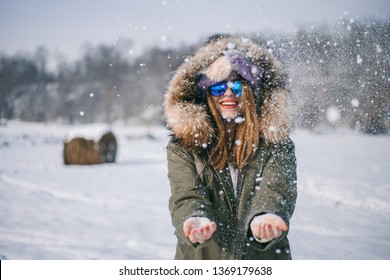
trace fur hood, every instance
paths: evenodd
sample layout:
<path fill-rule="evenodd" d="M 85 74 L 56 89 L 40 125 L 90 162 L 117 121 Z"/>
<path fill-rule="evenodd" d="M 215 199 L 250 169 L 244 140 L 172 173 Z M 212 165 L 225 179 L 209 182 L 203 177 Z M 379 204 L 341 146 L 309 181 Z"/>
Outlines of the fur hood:
<path fill-rule="evenodd" d="M 228 52 L 240 55 L 244 60 L 249 62 L 255 69 L 259 69 L 259 79 L 249 79 L 255 92 L 255 99 L 261 126 L 261 135 L 266 142 L 277 143 L 287 138 L 290 130 L 290 123 L 287 102 L 287 90 L 284 76 L 279 65 L 266 48 L 248 39 L 237 36 L 221 36 L 211 39 L 198 49 L 192 57 L 187 58 L 183 64 L 179 67 L 168 85 L 164 105 L 164 117 L 168 127 L 176 138 L 180 139 L 181 145 L 195 150 L 211 142 L 210 140 L 216 133 L 207 106 L 207 101 L 199 86 L 205 74 L 205 69 L 217 59 Z"/>

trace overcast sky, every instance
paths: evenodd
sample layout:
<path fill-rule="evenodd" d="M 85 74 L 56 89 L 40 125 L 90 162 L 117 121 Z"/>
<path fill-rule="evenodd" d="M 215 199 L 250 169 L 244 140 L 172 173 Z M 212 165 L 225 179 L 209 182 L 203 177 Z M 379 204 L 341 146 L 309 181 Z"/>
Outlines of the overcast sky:
<path fill-rule="evenodd" d="M 317 24 L 321 22 L 334 23 L 344 15 L 352 18 L 363 17 L 389 18 L 390 12 L 390 0 L 384 0 L 233 0 L 89 0 L 0 0 L 0 52 L 11 54 L 18 52 L 33 52 L 37 46 L 42 45 L 48 48 L 50 52 L 63 54 L 68 58 L 76 58 L 80 55 L 86 42 L 93 44 L 103 43 L 108 44 L 115 44 L 121 38 L 131 39 L 135 44 L 129 50 L 134 55 L 141 53 L 144 48 L 156 43 L 160 46 L 176 45 L 181 42 L 192 43 L 215 32 L 248 33 L 270 30 L 286 32 L 291 32 L 301 24 Z"/>

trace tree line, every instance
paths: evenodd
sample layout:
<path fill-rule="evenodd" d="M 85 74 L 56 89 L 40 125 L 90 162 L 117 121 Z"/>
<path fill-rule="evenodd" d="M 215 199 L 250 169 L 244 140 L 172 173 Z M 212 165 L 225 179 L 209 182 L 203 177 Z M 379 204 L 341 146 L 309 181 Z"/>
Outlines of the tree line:
<path fill-rule="evenodd" d="M 114 122 L 119 120 L 147 124 L 158 124 L 162 122 L 162 106 L 165 90 L 171 76 L 177 68 L 199 45 L 195 44 L 168 49 L 155 47 L 148 49 L 139 57 L 129 56 L 128 49 L 114 45 L 99 45 L 86 48 L 81 58 L 73 62 L 62 61 L 56 71 L 50 71 L 47 66 L 49 53 L 44 47 L 39 47 L 32 55 L 0 55 L 0 116 L 2 120 L 18 119 L 27 121 L 46 122 L 55 121 L 65 123 Z M 383 20 L 342 18 L 336 25 L 302 26 L 292 34 L 241 34 L 265 45 L 268 51 L 279 59 L 288 76 L 290 94 L 295 126 L 316 131 L 331 127 L 347 127 L 371 134 L 380 134 L 389 133 L 390 127 L 390 20 Z M 127 48 L 133 43 L 128 41 Z"/>

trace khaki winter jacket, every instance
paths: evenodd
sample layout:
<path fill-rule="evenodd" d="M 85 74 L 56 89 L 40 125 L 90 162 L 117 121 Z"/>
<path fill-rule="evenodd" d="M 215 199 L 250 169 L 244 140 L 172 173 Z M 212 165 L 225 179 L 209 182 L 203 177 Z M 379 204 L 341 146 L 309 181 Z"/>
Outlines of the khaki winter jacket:
<path fill-rule="evenodd" d="M 288 137 L 290 127 L 286 96 L 287 92 L 280 67 L 267 50 L 249 40 L 238 37 L 224 37 L 211 41 L 202 47 L 179 68 L 170 82 L 165 99 L 165 119 L 172 132 L 172 138 L 167 147 L 168 173 L 171 189 L 169 206 L 176 235 L 178 240 L 175 259 L 291 259 L 289 243 L 286 232 L 279 238 L 267 243 L 260 243 L 253 238 L 250 229 L 250 223 L 255 216 L 266 213 L 273 213 L 280 216 L 288 225 L 294 210 L 296 199 L 296 162 L 293 142 Z M 242 54 L 254 64 L 261 67 L 263 71 L 262 78 L 254 86 L 255 98 L 261 125 L 260 145 L 245 167 L 238 173 L 238 192 L 235 194 L 229 168 L 218 170 L 208 162 L 210 152 L 216 132 L 207 108 L 207 103 L 196 88 L 201 70 L 212 62 L 227 49 L 234 49 Z M 193 216 L 206 217 L 216 222 L 217 228 L 211 239 L 202 244 L 192 244 L 183 232 L 183 222 Z"/>

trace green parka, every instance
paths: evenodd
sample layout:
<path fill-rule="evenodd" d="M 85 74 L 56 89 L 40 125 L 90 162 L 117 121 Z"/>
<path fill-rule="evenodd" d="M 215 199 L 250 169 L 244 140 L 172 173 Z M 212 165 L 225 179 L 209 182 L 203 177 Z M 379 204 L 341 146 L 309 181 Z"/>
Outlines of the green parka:
<path fill-rule="evenodd" d="M 281 217 L 289 227 L 289 221 L 293 213 L 297 196 L 296 185 L 296 163 L 294 145 L 289 136 L 289 122 L 286 98 L 287 92 L 280 67 L 270 54 L 261 46 L 247 39 L 232 37 L 222 37 L 212 40 L 199 49 L 194 56 L 186 60 L 173 77 L 169 85 L 165 99 L 165 119 L 172 132 L 172 137 L 167 147 L 168 173 L 171 189 L 169 207 L 177 238 L 176 259 L 292 259 L 286 231 L 282 236 L 267 243 L 259 243 L 251 234 L 250 223 L 255 216 L 267 213 L 273 213 Z M 224 50 L 233 48 L 243 54 L 254 64 L 260 66 L 264 70 L 263 77 L 256 85 L 252 85 L 255 90 L 258 113 L 261 124 L 260 144 L 246 165 L 238 174 L 238 191 L 235 195 L 229 168 L 218 170 L 208 161 L 213 142 L 210 138 L 215 137 L 215 126 L 212 122 L 204 99 L 200 98 L 196 85 L 199 78 L 198 73 L 206 66 L 211 64 Z M 190 217 L 206 217 L 216 222 L 217 228 L 211 238 L 203 244 L 192 244 L 183 232 L 183 222 Z"/>

